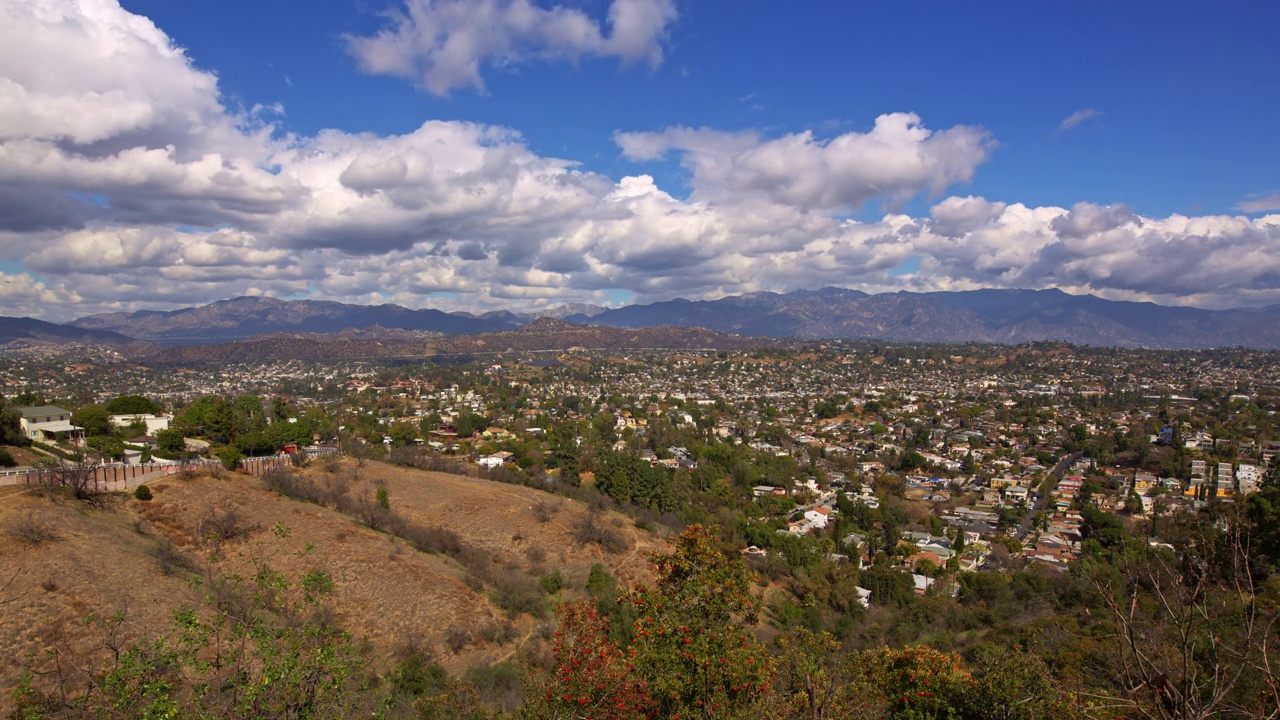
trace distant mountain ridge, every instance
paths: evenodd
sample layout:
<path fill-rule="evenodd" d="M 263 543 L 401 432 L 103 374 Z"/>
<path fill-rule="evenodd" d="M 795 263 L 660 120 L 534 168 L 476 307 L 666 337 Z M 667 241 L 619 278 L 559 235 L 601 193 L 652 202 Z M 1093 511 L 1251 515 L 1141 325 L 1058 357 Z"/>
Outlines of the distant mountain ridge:
<path fill-rule="evenodd" d="M 137 339 L 113 332 L 103 330 L 89 329 L 57 324 L 31 318 L 0 317 L 0 345 L 18 342 L 25 342 L 33 344 L 63 344 L 74 343 L 100 345 L 119 347 L 142 344 Z"/>
<path fill-rule="evenodd" d="M 1164 306 L 1142 302 L 1111 301 L 1088 295 L 1074 296 L 1059 290 L 984 290 L 922 293 L 900 292 L 873 295 L 835 288 L 787 293 L 757 293 L 708 301 L 677 300 L 608 310 L 589 319 L 590 323 L 622 327 L 644 327 L 657 322 L 679 326 L 692 325 L 722 332 L 774 337 L 867 339 L 949 343 L 984 342 L 1007 344 L 1052 340 L 1084 345 L 1175 349 L 1241 346 L 1262 349 L 1280 348 L 1280 325 L 1274 309 L 1210 310 Z M 587 322 L 586 318 L 570 316 L 566 321 Z"/>
<path fill-rule="evenodd" d="M 282 300 L 266 297 L 239 297 L 202 306 L 171 311 L 144 311 L 86 316 L 73 321 L 69 325 L 80 328 L 108 330 L 159 343 L 172 345 L 201 344 L 239 340 L 263 334 L 286 332 L 333 333 L 348 329 L 362 329 L 376 326 L 452 334 L 470 334 L 501 331 L 522 325 L 520 321 L 448 313 L 433 309 L 414 310 L 392 304 L 369 306 L 310 300 Z"/>
<path fill-rule="evenodd" d="M 1109 300 L 1087 295 L 1071 295 L 1059 290 L 986 290 L 916 293 L 905 291 L 872 295 L 856 290 L 829 287 L 785 293 L 759 292 L 704 301 L 675 300 L 610 309 L 589 305 L 567 305 L 535 313 L 489 312 L 482 315 L 410 309 L 395 305 L 364 306 L 322 301 L 242 297 L 198 307 L 163 312 L 149 311 L 88 316 L 69 323 L 72 328 L 109 331 L 167 345 L 220 343 L 274 333 L 329 333 L 376 328 L 471 336 L 515 329 L 541 318 L 561 319 L 576 324 L 635 329 L 669 326 L 697 328 L 744 336 L 810 339 L 879 339 L 906 342 L 966 343 L 979 342 L 1010 344 L 1049 340 L 1099 346 L 1167 348 L 1198 348 L 1240 346 L 1261 349 L 1280 349 L 1280 306 L 1226 310 L 1208 310 Z"/>
<path fill-rule="evenodd" d="M 573 324 L 552 318 L 537 318 L 520 329 L 484 334 L 424 337 L 415 331 L 381 329 L 377 332 L 356 331 L 333 334 L 299 333 L 273 333 L 221 344 L 156 347 L 139 358 L 159 364 L 222 364 L 284 358 L 304 360 L 339 359 L 469 357 L 515 352 L 559 352 L 573 349 L 620 350 L 660 349 L 671 350 L 741 350 L 777 343 L 690 327 L 658 327 L 631 329 Z"/>

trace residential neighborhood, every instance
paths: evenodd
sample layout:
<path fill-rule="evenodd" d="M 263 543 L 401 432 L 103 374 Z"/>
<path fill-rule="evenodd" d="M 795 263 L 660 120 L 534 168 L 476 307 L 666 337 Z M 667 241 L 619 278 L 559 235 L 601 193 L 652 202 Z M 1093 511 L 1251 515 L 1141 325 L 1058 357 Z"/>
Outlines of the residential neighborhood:
<path fill-rule="evenodd" d="M 123 364 L 56 366 L 29 356 L 2 360 L 0 379 L 18 413 L 31 462 L 86 448 L 106 463 L 177 462 L 183 454 L 218 454 L 225 447 L 245 458 L 322 445 L 407 464 L 429 457 L 520 477 L 593 486 L 622 504 L 662 516 L 722 505 L 746 511 L 745 537 L 756 537 L 755 526 L 796 538 L 828 539 L 826 553 L 869 568 L 879 555 L 932 579 L 962 572 L 1032 564 L 1063 571 L 1081 553 L 1089 518 L 1101 512 L 1136 527 L 1156 527 L 1159 519 L 1256 493 L 1280 447 L 1274 410 L 1279 376 L 1267 353 L 1093 350 L 1053 344 L 1020 348 L 885 346 L 835 341 L 794 350 L 609 354 L 570 350 L 553 359 L 515 354 L 471 364 L 386 366 L 363 362 L 307 363 L 293 361 L 155 370 Z M 789 542 L 762 538 L 751 544 L 758 562 L 786 556 Z M 647 466 L 643 481 L 618 482 L 621 457 Z M 118 413 L 111 405 L 131 396 L 140 399 Z"/>

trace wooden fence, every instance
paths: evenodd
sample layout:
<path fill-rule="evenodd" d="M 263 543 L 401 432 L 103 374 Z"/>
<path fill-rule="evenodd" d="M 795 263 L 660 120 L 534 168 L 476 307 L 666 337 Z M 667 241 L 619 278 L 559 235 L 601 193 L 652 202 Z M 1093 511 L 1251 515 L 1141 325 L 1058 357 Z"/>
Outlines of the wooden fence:
<path fill-rule="evenodd" d="M 95 466 L 93 484 L 100 491 L 126 490 L 153 479 L 186 471 L 198 472 L 205 471 L 212 467 L 221 467 L 221 461 L 205 459 L 184 463 L 178 462 L 133 464 L 112 463 Z M 286 453 L 271 456 L 251 457 L 242 459 L 238 467 L 244 469 L 252 476 L 260 477 L 273 468 L 290 466 L 291 458 Z M 41 482 L 41 474 L 49 470 L 34 469 L 11 470 L 0 473 L 0 485 L 34 485 Z"/>

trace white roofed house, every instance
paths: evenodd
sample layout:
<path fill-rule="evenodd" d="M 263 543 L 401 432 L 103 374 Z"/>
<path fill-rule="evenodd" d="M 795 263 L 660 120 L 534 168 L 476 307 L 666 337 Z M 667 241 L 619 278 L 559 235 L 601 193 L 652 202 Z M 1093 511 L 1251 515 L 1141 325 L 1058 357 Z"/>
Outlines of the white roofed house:
<path fill-rule="evenodd" d="M 28 439 L 39 442 L 57 442 L 66 440 L 83 447 L 84 437 L 84 428 L 71 424 L 71 412 L 55 406 L 47 406 L 17 408 L 21 412 L 20 429 Z"/>
<path fill-rule="evenodd" d="M 157 432 L 170 429 L 173 419 L 173 415 L 169 414 L 156 415 L 148 413 L 139 413 L 137 414 L 111 415 L 109 419 L 112 426 L 118 428 L 126 428 L 138 421 L 145 426 L 145 434 L 153 435 Z"/>
<path fill-rule="evenodd" d="M 514 457 L 513 453 L 506 451 L 501 451 L 482 457 L 477 460 L 477 464 L 490 468 L 500 467 L 510 460 Z"/>
<path fill-rule="evenodd" d="M 805 519 L 809 521 L 814 527 L 823 528 L 826 526 L 830 515 L 830 510 L 824 507 L 819 507 L 806 511 L 804 514 Z"/>

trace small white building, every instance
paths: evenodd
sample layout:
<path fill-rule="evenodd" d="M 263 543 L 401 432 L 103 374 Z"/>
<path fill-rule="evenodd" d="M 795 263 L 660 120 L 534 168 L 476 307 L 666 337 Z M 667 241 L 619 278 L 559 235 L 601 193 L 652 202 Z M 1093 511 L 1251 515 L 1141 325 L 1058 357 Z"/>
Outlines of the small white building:
<path fill-rule="evenodd" d="M 174 416 L 170 414 L 156 415 L 147 413 L 141 414 L 111 415 L 109 419 L 112 426 L 118 428 L 126 428 L 140 420 L 144 422 L 146 429 L 144 434 L 154 436 L 158 431 L 170 429 Z"/>
<path fill-rule="evenodd" d="M 501 451 L 494 454 L 480 457 L 477 461 L 479 465 L 490 468 L 500 467 L 507 461 L 514 457 L 513 453 L 506 451 Z"/>
<path fill-rule="evenodd" d="M 804 514 L 805 519 L 811 523 L 815 527 L 820 528 L 824 528 L 828 521 L 831 511 L 824 507 L 819 507 L 806 511 Z"/>

